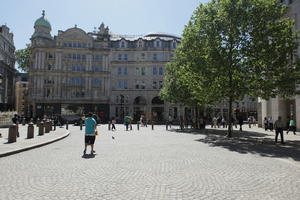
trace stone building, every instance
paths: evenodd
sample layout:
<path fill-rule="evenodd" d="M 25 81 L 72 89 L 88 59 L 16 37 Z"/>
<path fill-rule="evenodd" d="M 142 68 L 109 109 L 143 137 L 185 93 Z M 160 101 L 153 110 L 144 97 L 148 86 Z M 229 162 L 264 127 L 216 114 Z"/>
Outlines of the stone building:
<path fill-rule="evenodd" d="M 15 64 L 15 55 L 14 57 L 15 48 L 13 38 L 13 33 L 11 33 L 9 29 L 6 25 L 2 25 L 1 27 L 0 25 L 0 111 L 14 110 L 14 86 Z"/>
<path fill-rule="evenodd" d="M 26 73 L 16 73 L 15 94 L 15 109 L 18 115 L 28 117 L 30 116 L 30 113 L 28 111 L 28 74 Z"/>
<path fill-rule="evenodd" d="M 296 126 L 299 131 L 300 129 L 300 96 L 298 95 L 288 99 L 284 99 L 280 97 L 273 98 L 267 101 L 262 99 L 259 99 L 258 104 L 258 122 L 261 127 L 263 124 L 264 117 L 272 117 L 273 119 L 277 119 L 279 115 L 280 116 L 281 116 L 285 122 L 289 118 L 287 117 L 293 118 L 296 122 Z M 295 20 L 295 30 L 299 30 L 300 28 L 300 1 L 298 0 L 280 0 L 281 3 L 285 3 L 288 7 L 288 15 Z M 300 57 L 300 46 L 299 46 L 296 53 L 297 56 Z M 298 85 L 298 89 L 300 89 L 299 87 Z"/>
<path fill-rule="evenodd" d="M 51 36 L 51 26 L 43 11 L 42 16 L 34 22 L 34 32 L 31 38 L 32 49 L 31 66 L 29 70 L 29 109 L 33 117 L 40 117 L 44 115 L 76 115 L 91 112 L 97 113 L 100 118 L 105 121 L 112 117 L 122 119 L 124 115 L 130 115 L 137 119 L 143 114 L 149 119 L 159 120 L 166 119 L 169 114 L 177 118 L 178 114 L 178 107 L 170 105 L 159 99 L 158 95 L 163 83 L 164 66 L 173 57 L 175 49 L 180 41 L 180 37 L 162 33 L 151 33 L 141 36 L 128 36 L 116 35 L 109 32 L 109 28 L 101 24 L 98 31 L 88 33 L 76 26 L 64 31 L 59 31 L 55 37 Z"/>

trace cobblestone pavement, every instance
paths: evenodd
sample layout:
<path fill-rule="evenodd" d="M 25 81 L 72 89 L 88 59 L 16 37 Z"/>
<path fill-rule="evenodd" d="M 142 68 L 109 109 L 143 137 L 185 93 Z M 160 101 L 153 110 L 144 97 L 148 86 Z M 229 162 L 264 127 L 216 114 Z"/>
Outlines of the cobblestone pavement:
<path fill-rule="evenodd" d="M 140 131 L 124 131 L 124 126 L 118 124 L 116 133 L 107 132 L 107 126 L 99 127 L 101 134 L 97 138 L 95 145 L 96 155 L 82 157 L 83 145 L 83 134 L 78 127 L 70 126 L 70 136 L 53 144 L 7 157 L 0 158 L 0 189 L 0 199 L 7 200 L 80 199 L 98 199 L 102 200 L 109 199 L 125 200 L 134 199 L 147 199 L 151 200 L 162 199 L 170 200 L 181 199 L 210 199 L 214 200 L 233 199 L 257 199 L 261 200 L 288 199 L 295 200 L 300 198 L 300 162 L 295 159 L 293 161 L 281 157 L 262 155 L 255 151 L 241 152 L 236 149 L 231 149 L 224 145 L 215 145 L 209 137 L 213 130 L 203 133 L 181 133 L 174 131 L 165 131 L 165 126 L 156 126 L 153 132 L 150 127 L 141 127 Z M 271 144 L 261 144 L 276 149 L 282 146 Z M 116 139 L 111 139 L 113 134 Z M 256 146 L 247 146 L 251 148 Z"/>

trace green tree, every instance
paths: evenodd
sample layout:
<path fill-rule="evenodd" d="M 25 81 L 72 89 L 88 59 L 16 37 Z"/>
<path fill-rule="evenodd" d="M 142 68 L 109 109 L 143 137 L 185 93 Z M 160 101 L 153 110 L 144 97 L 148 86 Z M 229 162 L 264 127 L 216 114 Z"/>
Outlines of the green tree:
<path fill-rule="evenodd" d="M 17 50 L 15 53 L 16 57 L 16 60 L 18 64 L 18 68 L 23 71 L 25 72 L 29 72 L 28 71 L 30 67 L 30 61 L 31 51 L 31 47 L 28 43 L 26 46 L 26 48 Z"/>
<path fill-rule="evenodd" d="M 228 108 L 229 112 L 228 117 L 229 124 L 228 131 L 228 136 L 231 137 L 232 103 L 243 98 L 245 95 L 258 96 L 262 97 L 266 99 L 278 95 L 285 97 L 296 93 L 295 84 L 299 83 L 299 63 L 296 59 L 292 57 L 294 51 L 297 47 L 297 33 L 293 32 L 294 24 L 293 20 L 287 17 L 287 10 L 285 5 L 279 3 L 275 0 L 213 0 L 209 3 L 200 5 L 195 11 L 189 22 L 184 29 L 182 42 L 180 46 L 176 51 L 176 55 L 173 61 L 167 67 L 165 82 L 166 88 L 163 89 L 163 97 L 176 96 L 178 93 L 176 89 L 179 85 L 173 88 L 169 85 L 173 83 L 183 84 L 184 88 L 188 88 L 188 94 L 200 104 L 211 104 L 222 101 L 228 101 Z"/>

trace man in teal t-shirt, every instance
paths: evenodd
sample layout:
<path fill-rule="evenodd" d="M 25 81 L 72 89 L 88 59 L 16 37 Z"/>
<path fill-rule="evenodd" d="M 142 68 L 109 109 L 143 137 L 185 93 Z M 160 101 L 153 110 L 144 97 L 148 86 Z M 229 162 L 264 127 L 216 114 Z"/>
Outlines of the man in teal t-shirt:
<path fill-rule="evenodd" d="M 296 131 L 295 133 L 296 129 L 295 121 L 293 119 L 292 117 L 289 122 L 289 130 L 288 128 L 287 135 L 289 131 L 293 131 L 294 135 L 296 135 Z"/>
<path fill-rule="evenodd" d="M 91 154 L 95 153 L 94 149 L 95 135 L 95 131 L 97 123 L 96 122 L 94 118 L 92 118 L 92 113 L 89 113 L 86 119 L 85 120 L 85 145 L 84 154 L 86 154 L 86 150 L 88 145 L 91 145 Z"/>

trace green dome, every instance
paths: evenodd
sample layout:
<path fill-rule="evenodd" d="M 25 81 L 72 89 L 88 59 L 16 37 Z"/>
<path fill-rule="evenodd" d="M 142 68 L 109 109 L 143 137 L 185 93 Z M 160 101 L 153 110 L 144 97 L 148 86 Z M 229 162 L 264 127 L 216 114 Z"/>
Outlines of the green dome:
<path fill-rule="evenodd" d="M 42 17 L 41 17 L 35 21 L 34 26 L 34 27 L 38 26 L 42 26 L 50 29 L 51 31 L 51 26 L 48 20 L 44 17 L 45 15 L 45 14 L 43 11 Z"/>

